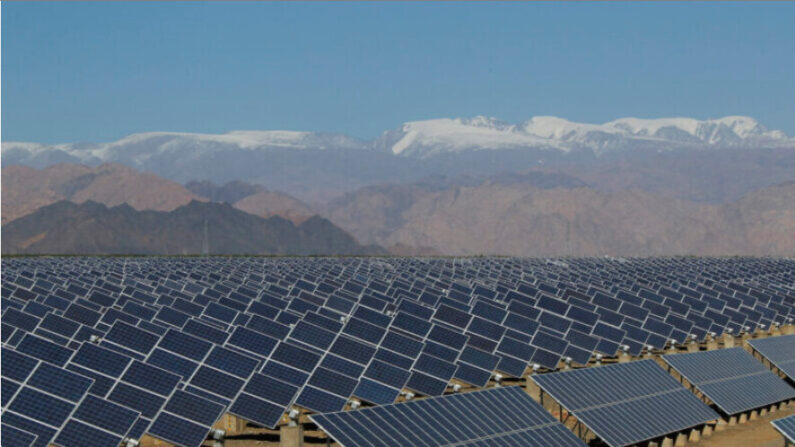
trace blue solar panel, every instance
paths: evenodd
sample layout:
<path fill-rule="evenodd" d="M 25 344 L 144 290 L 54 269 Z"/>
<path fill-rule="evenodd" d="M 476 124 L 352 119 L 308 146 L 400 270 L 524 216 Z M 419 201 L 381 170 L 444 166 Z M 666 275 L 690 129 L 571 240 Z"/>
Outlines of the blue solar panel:
<path fill-rule="evenodd" d="M 422 354 L 417 360 L 413 366 L 413 370 L 420 371 L 442 380 L 448 381 L 453 375 L 455 373 L 456 367 L 453 363 L 448 362 L 426 354 Z"/>
<path fill-rule="evenodd" d="M 4 377 L 12 379 L 20 382 L 24 382 L 34 369 L 39 362 L 37 359 L 8 348 L 3 347 L 0 357 L 0 374 Z"/>
<path fill-rule="evenodd" d="M 491 373 L 490 370 L 486 370 L 462 363 L 459 363 L 453 377 L 459 380 L 478 387 L 485 387 L 488 383 L 491 377 Z"/>
<path fill-rule="evenodd" d="M 758 352 L 778 369 L 784 373 L 790 380 L 795 380 L 795 335 L 786 335 L 782 336 L 772 337 L 761 339 L 752 339 L 747 341 L 754 350 Z"/>
<path fill-rule="evenodd" d="M 285 407 L 291 403 L 295 397 L 298 391 L 298 387 L 293 386 L 262 374 L 255 374 L 247 383 L 243 391 L 259 398 L 265 399 Z"/>
<path fill-rule="evenodd" d="M 265 375 L 272 377 L 297 386 L 301 386 L 306 383 L 309 377 L 309 374 L 288 366 L 275 362 L 266 363 L 261 372 Z"/>
<path fill-rule="evenodd" d="M 152 436 L 183 447 L 199 447 L 207 437 L 209 429 L 193 422 L 178 417 L 167 413 L 160 413 L 150 426 L 148 432 Z"/>
<path fill-rule="evenodd" d="M 53 364 L 62 368 L 72 355 L 73 351 L 57 344 L 36 336 L 30 334 L 26 334 L 19 343 L 16 348 L 19 352 L 30 356 L 45 362 Z"/>
<path fill-rule="evenodd" d="M 350 318 L 344 327 L 343 332 L 349 335 L 374 344 L 378 344 L 385 334 L 386 330 L 383 328 L 356 318 Z"/>
<path fill-rule="evenodd" d="M 48 395 L 28 387 L 22 387 L 8 406 L 8 410 L 30 418 L 36 421 L 55 427 L 60 427 L 65 421 L 74 408 L 74 404 Z"/>
<path fill-rule="evenodd" d="M 250 376 L 255 370 L 259 364 L 259 361 L 251 357 L 243 355 L 226 348 L 216 346 L 210 353 L 204 363 L 231 374 L 244 379 Z"/>
<path fill-rule="evenodd" d="M 70 401 L 77 402 L 85 395 L 92 384 L 93 380 L 75 373 L 46 364 L 42 363 L 32 374 L 27 383 L 30 386 Z"/>
<path fill-rule="evenodd" d="M 76 364 L 86 368 L 106 374 L 112 377 L 119 377 L 125 369 L 132 359 L 108 349 L 88 343 L 84 343 L 76 352 L 70 363 Z"/>
<path fill-rule="evenodd" d="M 48 447 L 50 442 L 56 434 L 56 430 L 26 417 L 20 416 L 6 411 L 2 416 L 2 423 L 9 425 L 30 433 L 36 435 L 36 439 L 34 443 L 34 447 Z"/>
<path fill-rule="evenodd" d="M 213 345 L 205 340 L 171 329 L 160 340 L 158 347 L 181 355 L 196 361 L 201 361 Z"/>
<path fill-rule="evenodd" d="M 122 436 L 127 434 L 137 419 L 140 413 L 106 400 L 93 396 L 89 395 L 80 403 L 72 416 L 73 419 L 78 419 L 91 425 Z"/>
<path fill-rule="evenodd" d="M 0 429 L 0 445 L 8 447 L 28 447 L 33 445 L 36 439 L 36 435 L 3 423 Z"/>
<path fill-rule="evenodd" d="M 371 360 L 375 352 L 376 348 L 371 345 L 343 336 L 339 336 L 334 342 L 330 349 L 330 352 L 352 361 L 365 365 Z"/>
<path fill-rule="evenodd" d="M 242 393 L 235 401 L 230 408 L 229 412 L 251 422 L 270 428 L 275 428 L 283 416 L 285 407 L 271 403 L 245 393 Z"/>
<path fill-rule="evenodd" d="M 717 419 L 718 415 L 687 390 L 652 360 L 642 360 L 634 362 L 531 376 L 535 382 L 606 443 L 613 447 L 630 445 L 678 431 Z"/>
<path fill-rule="evenodd" d="M 790 415 L 790 416 L 772 421 L 771 424 L 791 443 L 795 443 L 795 415 Z"/>
<path fill-rule="evenodd" d="M 342 410 L 347 403 L 347 399 L 317 388 L 310 386 L 306 386 L 300 393 L 295 402 L 298 405 L 309 410 L 321 413 L 326 412 L 330 412 Z"/>
<path fill-rule="evenodd" d="M 422 445 L 428 446 L 461 445 L 514 445 L 571 447 L 585 445 L 559 423 L 528 395 L 518 387 L 507 387 L 447 396 L 369 408 L 353 412 L 344 412 L 310 415 L 311 419 L 335 440 L 346 447 L 370 446 L 374 445 L 393 446 Z M 446 421 L 435 425 L 434 421 Z"/>
<path fill-rule="evenodd" d="M 331 392 L 339 396 L 346 397 L 350 396 L 357 384 L 357 380 L 319 366 L 311 376 L 308 383 L 317 388 Z"/>
<path fill-rule="evenodd" d="M 164 410 L 189 420 L 205 426 L 210 427 L 220 418 L 224 410 L 224 406 L 185 391 L 177 390 L 171 397 L 165 405 Z"/>
<path fill-rule="evenodd" d="M 353 393 L 353 395 L 367 402 L 381 405 L 394 403 L 401 391 L 397 388 L 393 388 L 366 378 L 362 378 Z"/>
<path fill-rule="evenodd" d="M 170 395 L 180 381 L 180 376 L 169 372 L 163 369 L 134 360 L 122 377 L 123 381 L 164 396 Z"/>
<path fill-rule="evenodd" d="M 320 366 L 340 373 L 353 378 L 358 378 L 363 372 L 365 368 L 364 366 L 342 358 L 332 354 L 327 354 L 323 359 Z"/>
<path fill-rule="evenodd" d="M 108 396 L 108 400 L 115 402 L 140 412 L 143 417 L 147 418 L 151 418 L 155 416 L 165 402 L 165 398 L 161 397 L 157 395 L 122 383 L 118 383 Z"/>
<path fill-rule="evenodd" d="M 415 316 L 402 312 L 398 312 L 392 322 L 393 327 L 421 337 L 425 337 L 432 327 L 432 323 Z"/>
<path fill-rule="evenodd" d="M 291 345 L 286 343 L 280 342 L 271 356 L 272 359 L 306 372 L 310 372 L 314 370 L 315 366 L 319 363 L 321 356 L 308 350 Z"/>
<path fill-rule="evenodd" d="M 738 347 L 728 349 L 662 356 L 665 361 L 723 411 L 730 415 L 790 399 L 795 397 L 795 388 L 793 388 L 754 359 L 752 355 L 743 349 Z"/>
<path fill-rule="evenodd" d="M 122 441 L 122 437 L 117 435 L 112 434 L 75 420 L 70 420 L 58 434 L 54 442 L 55 445 L 61 447 L 118 447 Z"/>
<path fill-rule="evenodd" d="M 192 385 L 228 399 L 233 399 L 246 382 L 231 375 L 207 366 L 201 366 L 197 371 L 189 382 Z"/>
<path fill-rule="evenodd" d="M 328 348 L 334 340 L 336 333 L 327 330 L 301 320 L 293 329 L 290 334 L 290 338 L 300 341 L 316 348 L 324 350 Z"/>
<path fill-rule="evenodd" d="M 228 344 L 239 348 L 260 356 L 265 357 L 271 354 L 278 341 L 271 337 L 259 333 L 253 330 L 242 327 L 236 327 L 234 331 L 229 339 Z"/>
<path fill-rule="evenodd" d="M 183 381 L 189 379 L 198 367 L 198 363 L 172 353 L 156 348 L 150 355 L 146 362 L 150 364 L 161 368 L 181 376 Z"/>
<path fill-rule="evenodd" d="M 406 385 L 406 387 L 419 393 L 431 396 L 438 396 L 443 394 L 447 386 L 448 381 L 441 380 L 420 372 L 415 371 L 411 375 Z"/>
<path fill-rule="evenodd" d="M 7 404 L 13 397 L 21 385 L 5 378 L 0 379 L 2 386 L 0 393 L 0 397 L 2 398 L 2 406 L 4 409 Z"/>
<path fill-rule="evenodd" d="M 405 385 L 409 378 L 410 372 L 380 361 L 374 360 L 364 372 L 364 376 L 370 378 L 387 385 L 400 389 Z"/>

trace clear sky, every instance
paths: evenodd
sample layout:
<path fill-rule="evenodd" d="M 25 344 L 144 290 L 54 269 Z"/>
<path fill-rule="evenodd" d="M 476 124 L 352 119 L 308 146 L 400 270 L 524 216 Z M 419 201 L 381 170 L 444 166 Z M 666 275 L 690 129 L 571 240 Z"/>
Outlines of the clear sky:
<path fill-rule="evenodd" d="M 565 3 L 288 3 L 42 3 L 2 2 L 2 140 L 39 142 L 110 141 L 135 132 L 150 131 L 222 132 L 239 129 L 280 129 L 340 132 L 368 139 L 409 120 L 486 115 L 517 123 L 535 115 L 554 115 L 585 122 L 603 122 L 626 116 L 646 117 L 685 116 L 704 118 L 739 114 L 753 116 L 769 126 L 795 135 L 795 3 Z"/>

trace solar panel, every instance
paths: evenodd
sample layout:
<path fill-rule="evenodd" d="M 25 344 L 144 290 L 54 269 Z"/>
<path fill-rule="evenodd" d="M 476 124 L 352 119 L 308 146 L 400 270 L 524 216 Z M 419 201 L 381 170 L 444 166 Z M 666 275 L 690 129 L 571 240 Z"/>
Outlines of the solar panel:
<path fill-rule="evenodd" d="M 538 385 L 605 442 L 612 447 L 631 445 L 701 424 L 719 417 L 716 413 L 687 390 L 651 359 L 626 363 L 545 374 L 536 374 L 531 377 Z"/>
<path fill-rule="evenodd" d="M 69 362 L 96 371 L 101 372 L 112 377 L 119 377 L 126 368 L 132 359 L 130 358 L 102 347 L 88 343 L 83 343 Z"/>
<path fill-rule="evenodd" d="M 0 358 L 0 374 L 4 377 L 21 382 L 25 381 L 35 368 L 39 361 L 34 358 L 3 346 Z"/>
<path fill-rule="evenodd" d="M 338 411 L 343 409 L 347 402 L 347 399 L 312 386 L 305 386 L 294 403 L 309 410 L 321 413 Z"/>
<path fill-rule="evenodd" d="M 519 387 L 505 387 L 369 408 L 356 411 L 311 415 L 310 419 L 339 444 L 348 447 L 380 445 L 390 446 L 422 445 L 431 447 L 449 445 L 463 446 L 470 445 L 525 445 L 570 447 L 585 445 L 557 421 Z"/>
<path fill-rule="evenodd" d="M 123 381 L 164 396 L 170 395 L 180 381 L 180 376 L 169 372 L 163 369 L 135 360 L 128 368 L 122 377 Z"/>
<path fill-rule="evenodd" d="M 48 425 L 52 427 L 61 427 L 74 408 L 74 403 L 59 399 L 28 387 L 22 387 L 17 393 L 9 404 L 7 411 L 11 411 L 27 417 L 31 419 Z"/>
<path fill-rule="evenodd" d="M 285 409 L 283 406 L 277 405 L 246 393 L 241 393 L 231 406 L 229 412 L 251 422 L 270 428 L 275 428 L 283 416 Z"/>
<path fill-rule="evenodd" d="M 789 378 L 795 381 L 795 334 L 759 339 L 750 339 L 748 342 L 754 350 L 758 352 L 766 359 Z"/>
<path fill-rule="evenodd" d="M 57 446 L 64 447 L 118 447 L 121 443 L 123 438 L 75 420 L 70 420 L 58 434 L 53 443 Z"/>
<path fill-rule="evenodd" d="M 118 383 L 108 396 L 108 400 L 115 402 L 140 412 L 143 417 L 150 418 L 155 416 L 165 402 L 165 398 L 161 397 L 157 395 L 123 383 Z"/>
<path fill-rule="evenodd" d="M 357 380 L 338 373 L 325 368 L 319 367 L 314 371 L 309 380 L 308 383 L 320 389 L 328 391 L 342 397 L 349 397 L 357 385 Z"/>
<path fill-rule="evenodd" d="M 293 401 L 298 391 L 298 387 L 292 386 L 276 379 L 260 374 L 254 374 L 245 387 L 243 391 L 256 397 L 261 398 L 286 407 Z"/>
<path fill-rule="evenodd" d="M 89 395 L 80 403 L 72 416 L 72 419 L 77 419 L 90 425 L 120 436 L 125 436 L 130 430 L 140 414 L 139 412 L 130 409 L 103 399 Z"/>
<path fill-rule="evenodd" d="M 93 382 L 93 380 L 72 372 L 42 363 L 36 369 L 28 380 L 27 385 L 49 393 L 61 398 L 74 402 L 78 402 L 87 392 Z"/>
<path fill-rule="evenodd" d="M 730 415 L 775 403 L 795 397 L 795 388 L 793 388 L 754 359 L 752 355 L 740 347 L 725 349 L 663 356 L 664 360 L 725 413 Z"/>
<path fill-rule="evenodd" d="M 222 347 L 216 346 L 210 353 L 204 363 L 231 374 L 244 379 L 250 376 L 255 370 L 260 363 L 252 357 L 247 356 Z"/>
<path fill-rule="evenodd" d="M 220 418 L 224 410 L 224 406 L 219 404 L 184 391 L 178 390 L 170 397 L 163 410 L 168 412 L 197 423 L 205 426 L 210 427 Z"/>
<path fill-rule="evenodd" d="M 73 351 L 57 344 L 39 337 L 26 333 L 15 349 L 20 352 L 45 362 L 53 364 L 62 368 L 72 355 Z"/>
<path fill-rule="evenodd" d="M 3 423 L 0 429 L 0 445 L 12 447 L 28 447 L 33 445 L 36 439 L 36 435 Z"/>
<path fill-rule="evenodd" d="M 790 415 L 790 416 L 772 421 L 771 420 L 771 424 L 791 443 L 795 443 L 795 415 Z"/>
<path fill-rule="evenodd" d="M 155 437 L 174 444 L 185 447 L 198 447 L 203 443 L 209 431 L 208 428 L 165 412 L 158 415 L 149 428 L 148 433 Z"/>
<path fill-rule="evenodd" d="M 188 383 L 192 385 L 228 399 L 234 398 L 243 386 L 245 381 L 213 368 L 206 366 L 201 366 Z"/>
<path fill-rule="evenodd" d="M 396 400 L 400 393 L 400 389 L 391 387 L 367 378 L 362 378 L 353 393 L 353 395 L 365 401 L 375 404 L 383 405 L 392 403 Z"/>

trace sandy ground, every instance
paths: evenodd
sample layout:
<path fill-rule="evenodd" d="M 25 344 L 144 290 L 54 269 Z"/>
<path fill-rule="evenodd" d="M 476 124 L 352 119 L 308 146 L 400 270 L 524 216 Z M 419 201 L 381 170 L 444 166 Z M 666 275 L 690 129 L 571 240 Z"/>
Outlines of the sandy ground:
<path fill-rule="evenodd" d="M 795 413 L 795 406 L 791 405 L 787 409 L 764 416 L 755 421 L 751 421 L 741 426 L 731 427 L 722 432 L 716 432 L 710 437 L 702 439 L 701 441 L 691 445 L 702 447 L 785 447 L 785 442 L 783 436 L 772 427 L 770 421 L 788 416 Z"/>

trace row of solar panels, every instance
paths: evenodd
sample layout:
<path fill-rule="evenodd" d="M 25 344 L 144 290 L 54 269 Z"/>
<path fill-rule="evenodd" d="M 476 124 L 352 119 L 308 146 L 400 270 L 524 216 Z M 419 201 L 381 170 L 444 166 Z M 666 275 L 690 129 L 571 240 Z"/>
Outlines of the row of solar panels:
<path fill-rule="evenodd" d="M 128 435 L 136 437 L 145 432 L 171 440 L 161 427 L 200 422 L 186 415 L 162 410 L 171 396 L 151 380 L 135 383 L 125 368 L 143 369 L 189 394 L 265 426 L 274 426 L 293 403 L 318 412 L 340 410 L 351 395 L 376 404 L 392 403 L 404 387 L 426 395 L 441 395 L 452 377 L 482 387 L 495 370 L 521 376 L 529 361 L 555 368 L 562 355 L 576 357 L 578 347 L 589 355 L 600 346 L 618 350 L 618 343 L 605 338 L 593 345 L 596 336 L 570 328 L 577 322 L 555 311 L 551 288 L 524 282 L 497 298 L 481 286 L 468 287 L 452 282 L 446 296 L 429 297 L 426 289 L 393 288 L 385 282 L 352 272 L 345 282 L 317 278 L 320 271 L 344 277 L 336 263 L 325 260 L 281 263 L 244 260 L 187 263 L 180 260 L 107 261 L 90 259 L 64 265 L 44 260 L 20 260 L 19 264 L 4 262 L 3 343 L 39 359 L 94 378 L 93 394 L 141 412 Z M 790 295 L 762 294 L 761 303 L 787 302 Z M 103 360 L 87 365 L 83 351 L 92 351 Z M 355 265 L 390 265 L 384 261 L 354 261 Z M 278 280 L 276 274 L 251 265 L 286 270 Z M 736 285 L 734 294 L 745 294 L 757 289 Z M 112 371 L 103 370 L 115 356 L 118 368 Z M 306 269 L 300 278 L 290 272 L 302 264 Z M 98 348 L 85 342 L 92 337 L 102 337 Z M 569 320 L 565 334 L 556 323 Z M 135 403 L 144 397 L 156 405 Z M 251 282 L 253 277 L 262 281 L 260 289 Z M 336 320 L 343 315 L 348 319 L 344 324 Z M 237 271 L 255 272 L 235 275 Z"/>
<path fill-rule="evenodd" d="M 536 445 L 585 446 L 519 388 L 496 389 L 489 392 L 478 392 L 354 411 L 318 414 L 309 417 L 343 447 L 424 445 L 431 446 L 460 445 Z M 611 447 L 629 446 L 675 433 L 719 419 L 719 415 L 651 359 L 627 363 L 537 375 L 531 378 L 581 423 Z M 733 414 L 771 405 L 795 397 L 795 389 L 760 363 L 741 347 L 714 351 L 663 356 L 664 361 L 725 414 Z M 758 341 L 758 347 L 773 357 L 794 359 L 795 335 Z M 776 425 L 785 433 L 793 424 L 785 418 Z"/>

